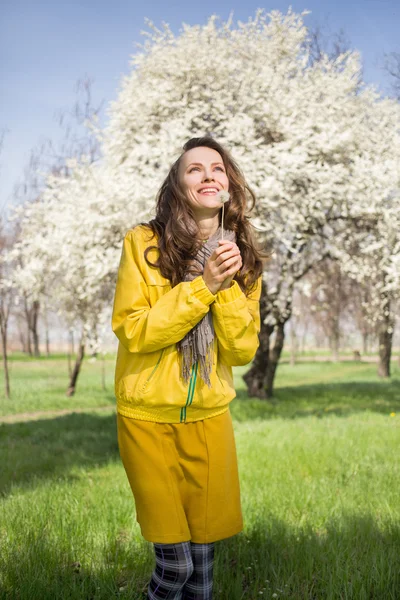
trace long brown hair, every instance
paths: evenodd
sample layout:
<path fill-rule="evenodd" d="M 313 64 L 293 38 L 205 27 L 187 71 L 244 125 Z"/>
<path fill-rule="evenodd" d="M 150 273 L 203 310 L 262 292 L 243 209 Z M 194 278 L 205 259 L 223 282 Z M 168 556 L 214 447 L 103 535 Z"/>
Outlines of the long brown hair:
<path fill-rule="evenodd" d="M 230 201 L 224 206 L 224 229 L 233 230 L 236 234 L 236 243 L 242 256 L 242 267 L 234 277 L 244 293 L 250 291 L 263 270 L 264 261 L 269 255 L 262 250 L 255 238 L 249 216 L 245 214 L 248 198 L 252 201 L 250 212 L 254 209 L 256 199 L 255 195 L 246 182 L 244 176 L 229 152 L 210 136 L 204 136 L 191 139 L 184 144 L 182 153 L 173 164 L 156 196 L 156 217 L 147 223 L 140 223 L 152 231 L 151 239 L 158 237 L 157 245 L 146 248 L 144 255 L 148 264 L 160 269 L 162 276 L 170 280 L 173 287 L 183 280 L 185 271 L 194 272 L 192 262 L 202 243 L 199 238 L 199 229 L 192 209 L 181 188 L 178 175 L 180 162 L 185 152 L 195 147 L 207 147 L 215 150 L 221 155 L 229 182 Z M 147 256 L 152 249 L 159 249 L 159 256 L 156 263 L 152 263 Z"/>

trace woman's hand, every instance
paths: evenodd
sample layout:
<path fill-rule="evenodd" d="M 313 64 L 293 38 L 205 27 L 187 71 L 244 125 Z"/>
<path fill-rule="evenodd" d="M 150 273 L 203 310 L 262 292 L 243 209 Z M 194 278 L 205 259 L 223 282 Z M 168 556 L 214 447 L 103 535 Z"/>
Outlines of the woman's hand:
<path fill-rule="evenodd" d="M 213 294 L 230 287 L 233 278 L 242 265 L 242 260 L 238 246 L 233 242 L 225 240 L 219 240 L 219 247 L 215 249 L 207 261 L 203 273 L 203 278 L 207 286 Z"/>
<path fill-rule="evenodd" d="M 233 271 L 223 282 L 218 291 L 225 290 L 223 289 L 228 289 L 231 285 L 233 279 L 236 274 L 242 266 L 242 260 L 239 248 L 236 244 L 237 243 L 229 242 L 220 239 L 219 244 L 223 247 L 224 244 L 230 244 L 232 247 L 232 252 L 234 252 L 233 256 L 235 257 L 235 261 L 233 264 Z"/>

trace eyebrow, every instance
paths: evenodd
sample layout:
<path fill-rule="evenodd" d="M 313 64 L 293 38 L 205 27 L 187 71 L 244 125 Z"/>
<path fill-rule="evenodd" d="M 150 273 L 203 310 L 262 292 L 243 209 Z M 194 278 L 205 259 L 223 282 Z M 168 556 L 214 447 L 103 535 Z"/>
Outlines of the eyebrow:
<path fill-rule="evenodd" d="M 192 162 L 194 163 L 190 163 L 187 167 L 188 168 L 192 165 L 204 166 L 202 165 L 204 164 L 197 162 Z M 212 166 L 215 165 L 219 164 L 223 166 L 224 166 L 223 163 L 224 162 L 219 161 L 211 163 Z"/>

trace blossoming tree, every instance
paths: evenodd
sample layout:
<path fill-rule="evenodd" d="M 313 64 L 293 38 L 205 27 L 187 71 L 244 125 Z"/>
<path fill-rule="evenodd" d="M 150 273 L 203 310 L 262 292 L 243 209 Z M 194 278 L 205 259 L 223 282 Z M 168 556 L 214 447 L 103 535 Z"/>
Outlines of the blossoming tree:
<path fill-rule="evenodd" d="M 377 239 L 386 232 L 382 219 L 396 179 L 399 153 L 398 104 L 393 100 L 381 99 L 374 89 L 362 85 L 360 60 L 357 52 L 345 52 L 334 59 L 322 53 L 318 60 L 310 60 L 308 33 L 301 14 L 258 11 L 247 23 L 220 23 L 214 15 L 204 26 L 184 25 L 177 36 L 165 23 L 160 31 L 149 21 L 146 41 L 132 60 L 132 71 L 124 77 L 116 100 L 109 105 L 109 125 L 98 134 L 102 145 L 102 159 L 95 164 L 79 160 L 73 164 L 73 177 L 50 179 L 42 201 L 26 216 L 25 225 L 33 235 L 25 236 L 27 257 L 37 257 L 39 245 L 47 266 L 59 282 L 49 292 L 71 319 L 79 319 L 84 330 L 92 333 L 110 305 L 110 292 L 117 268 L 122 235 L 138 222 L 152 217 L 157 189 L 187 138 L 210 133 L 231 150 L 259 199 L 252 217 L 261 238 L 274 245 L 274 257 L 263 277 L 261 346 L 245 379 L 251 395 L 272 396 L 275 373 L 284 341 L 284 327 L 291 314 L 294 286 L 325 256 L 342 260 L 349 272 L 369 266 L 361 257 L 368 252 L 367 240 L 372 222 Z M 385 267 L 392 282 L 398 280 L 398 247 L 395 242 Z M 274 346 L 270 349 L 270 337 L 275 333 Z"/>
<path fill-rule="evenodd" d="M 258 202 L 253 221 L 265 239 L 274 239 L 275 257 L 264 277 L 263 325 L 259 352 L 246 378 L 251 394 L 272 395 L 274 377 L 283 345 L 285 322 L 290 318 L 294 285 L 324 256 L 344 257 L 348 266 L 352 255 L 337 240 L 352 239 L 353 231 L 361 232 L 373 209 L 378 216 L 395 178 L 398 149 L 398 129 L 395 125 L 399 112 L 395 101 L 380 99 L 374 89 L 362 85 L 360 60 L 357 52 L 347 52 L 333 58 L 322 53 L 318 60 L 311 60 L 306 28 L 301 15 L 288 12 L 285 16 L 274 10 L 269 16 L 259 9 L 253 19 L 234 28 L 230 21 L 219 26 L 213 16 L 204 27 L 185 25 L 178 37 L 165 24 L 160 31 L 151 23 L 147 41 L 132 60 L 133 70 L 124 80 L 117 101 L 110 106 L 110 122 L 104 133 L 104 157 L 115 169 L 116 182 L 135 181 L 134 204 L 151 212 L 155 192 L 174 155 L 188 137 L 210 133 L 231 149 L 257 194 Z M 274 348 L 270 350 L 270 335 L 275 334 Z"/>

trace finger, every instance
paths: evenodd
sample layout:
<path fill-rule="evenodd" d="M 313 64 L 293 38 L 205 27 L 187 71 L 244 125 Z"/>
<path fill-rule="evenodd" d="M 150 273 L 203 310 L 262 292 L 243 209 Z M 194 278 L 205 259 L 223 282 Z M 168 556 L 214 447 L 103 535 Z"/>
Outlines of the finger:
<path fill-rule="evenodd" d="M 227 251 L 217 257 L 216 262 L 219 266 L 220 265 L 230 258 L 235 257 L 237 258 L 240 257 L 240 251 L 233 249 L 234 250 Z"/>
<path fill-rule="evenodd" d="M 238 247 L 236 244 L 228 244 L 224 246 L 218 247 L 215 251 L 219 257 L 220 256 L 225 253 L 234 251 L 236 252 L 240 252 L 239 248 Z"/>
<path fill-rule="evenodd" d="M 228 269 L 232 266 L 235 265 L 239 265 L 240 260 L 239 262 L 237 258 L 238 257 L 233 257 L 227 260 L 223 263 L 221 265 L 224 269 Z M 226 272 L 225 270 L 224 272 Z"/>
<path fill-rule="evenodd" d="M 234 245 L 233 243 L 227 243 L 215 249 L 217 256 L 219 256 L 229 250 L 233 249 Z"/>
<path fill-rule="evenodd" d="M 219 243 L 219 247 L 218 250 L 220 248 L 232 246 L 234 247 L 238 247 L 236 243 L 237 242 L 226 240 L 219 240 L 218 243 Z"/>
<path fill-rule="evenodd" d="M 214 249 L 214 252 L 218 254 L 232 248 L 236 246 L 237 245 L 232 242 L 225 242 L 218 247 Z"/>

